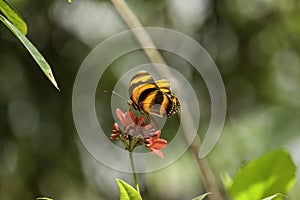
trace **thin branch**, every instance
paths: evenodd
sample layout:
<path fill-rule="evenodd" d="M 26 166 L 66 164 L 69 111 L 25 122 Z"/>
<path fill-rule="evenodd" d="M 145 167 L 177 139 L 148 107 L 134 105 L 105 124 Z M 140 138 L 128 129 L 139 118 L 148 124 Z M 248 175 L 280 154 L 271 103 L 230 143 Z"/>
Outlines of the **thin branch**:
<path fill-rule="evenodd" d="M 206 158 L 199 159 L 198 154 L 199 148 L 201 145 L 200 138 L 197 134 L 190 148 L 190 151 L 197 162 L 197 165 L 199 169 L 199 173 L 202 178 L 202 182 L 206 191 L 213 193 L 207 197 L 211 200 L 221 200 L 223 199 L 220 191 L 218 185 L 216 178 L 213 173 L 211 168 Z M 138 41 L 142 47 L 155 46 L 154 43 L 147 32 L 146 32 L 138 19 L 131 9 L 128 6 L 124 0 L 111 0 L 111 1 L 121 17 L 132 31 Z M 157 49 L 143 48 L 143 49 L 149 60 L 153 63 L 157 63 L 165 65 L 167 64 Z M 183 123 L 183 131 L 187 137 L 189 130 L 189 126 Z M 192 121 L 190 114 L 189 116 L 185 116 L 185 121 L 187 122 Z M 134 30 L 139 27 L 138 31 Z"/>
<path fill-rule="evenodd" d="M 115 8 L 121 16 L 128 26 L 132 31 L 138 41 L 141 45 L 142 47 L 151 46 L 155 46 L 152 40 L 148 34 L 143 28 L 143 27 L 136 16 L 128 6 L 124 0 L 111 0 Z M 166 65 L 166 63 L 161 55 L 157 49 L 144 48 L 145 53 L 149 59 L 152 63 L 158 63 Z M 141 30 L 137 31 L 133 29 L 139 28 Z"/>
<path fill-rule="evenodd" d="M 222 197 L 221 191 L 219 189 L 217 181 L 215 176 L 211 168 L 207 159 L 205 158 L 201 158 L 201 160 L 198 156 L 199 150 L 199 148 L 201 145 L 200 137 L 197 135 L 192 143 L 190 148 L 190 152 L 192 152 L 192 155 L 197 164 L 199 173 L 202 178 L 202 181 L 205 188 L 206 192 L 211 192 L 211 194 L 207 196 L 210 200 L 219 200 L 226 199 L 226 197 Z"/>

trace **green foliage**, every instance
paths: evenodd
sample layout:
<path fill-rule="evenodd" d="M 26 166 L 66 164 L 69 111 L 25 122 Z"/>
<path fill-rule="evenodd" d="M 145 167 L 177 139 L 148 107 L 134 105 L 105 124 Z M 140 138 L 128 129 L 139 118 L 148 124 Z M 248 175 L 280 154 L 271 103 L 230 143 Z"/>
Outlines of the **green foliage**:
<path fill-rule="evenodd" d="M 265 198 L 262 200 L 272 200 L 278 198 L 282 198 L 286 197 L 286 196 L 279 193 L 276 194 Z"/>
<path fill-rule="evenodd" d="M 138 192 L 130 185 L 123 181 L 119 179 L 116 179 L 119 187 L 120 193 L 120 200 L 142 200 L 142 198 Z"/>
<path fill-rule="evenodd" d="M 35 199 L 38 200 L 54 200 L 47 197 L 39 197 Z"/>
<path fill-rule="evenodd" d="M 25 35 L 27 34 L 27 26 L 23 19 L 22 18 L 15 9 L 11 6 L 4 0 L 0 0 L 0 10 L 7 19 L 17 28 L 18 28 L 21 33 Z"/>
<path fill-rule="evenodd" d="M 21 32 L 8 20 L 0 14 L 0 20 L 13 32 L 26 48 L 29 52 L 40 67 L 44 73 L 54 86 L 59 90 L 58 86 L 56 82 L 51 69 L 48 63 L 31 42 L 24 36 L 22 32 Z"/>
<path fill-rule="evenodd" d="M 204 199 L 207 195 L 212 194 L 210 192 L 208 193 L 206 193 L 192 199 L 193 200 L 200 200 Z"/>
<path fill-rule="evenodd" d="M 268 197 L 267 199 L 282 199 L 284 195 L 276 195 L 279 193 L 286 194 L 291 189 L 295 182 L 296 167 L 291 158 L 290 154 L 283 149 L 279 149 L 268 153 L 250 162 L 245 166 L 241 169 L 232 181 L 232 184 L 227 184 L 231 181 L 226 181 L 227 190 L 232 199 L 237 200 L 259 200 Z"/>

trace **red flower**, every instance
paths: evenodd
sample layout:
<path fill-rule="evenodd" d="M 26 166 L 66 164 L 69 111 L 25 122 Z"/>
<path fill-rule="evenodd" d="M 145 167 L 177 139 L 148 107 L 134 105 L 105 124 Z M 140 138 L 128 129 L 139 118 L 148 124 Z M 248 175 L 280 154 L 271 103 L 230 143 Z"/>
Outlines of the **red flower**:
<path fill-rule="evenodd" d="M 145 140 L 146 145 L 147 149 L 148 147 L 152 153 L 156 153 L 159 156 L 163 158 L 164 158 L 164 154 L 159 150 L 161 149 L 165 147 L 166 147 L 167 143 L 167 141 L 163 139 L 159 138 L 161 133 L 161 131 L 159 130 L 155 132 L 156 134 L 156 135 L 149 138 Z"/>
<path fill-rule="evenodd" d="M 144 144 L 148 148 L 149 148 L 151 152 L 156 154 L 163 158 L 164 156 L 163 152 L 159 151 L 167 145 L 167 141 L 163 139 L 159 138 L 161 134 L 161 130 L 157 130 L 150 124 L 145 124 L 145 118 L 136 116 L 135 117 L 134 112 L 130 111 L 123 113 L 120 109 L 116 109 L 116 114 L 119 120 L 122 125 L 122 129 L 121 130 L 117 123 L 114 123 L 114 128 L 110 137 L 111 140 L 119 139 L 122 140 L 125 145 L 125 149 L 129 149 L 131 151 L 137 146 Z"/>
<path fill-rule="evenodd" d="M 133 122 L 134 116 L 133 112 L 130 111 L 128 112 L 123 113 L 120 109 L 116 109 L 116 114 L 121 123 L 124 129 L 125 128 L 129 126 L 133 126 L 134 124 L 134 120 Z"/>
<path fill-rule="evenodd" d="M 134 115 L 134 112 L 130 111 L 123 113 L 120 109 L 116 109 L 116 114 L 123 127 L 124 132 L 128 134 L 129 136 L 134 137 L 144 138 L 148 138 L 154 135 L 155 130 L 152 126 L 151 124 L 145 124 L 145 119 L 142 117 L 138 117 Z M 117 124 L 115 123 L 113 132 L 119 132 Z"/>

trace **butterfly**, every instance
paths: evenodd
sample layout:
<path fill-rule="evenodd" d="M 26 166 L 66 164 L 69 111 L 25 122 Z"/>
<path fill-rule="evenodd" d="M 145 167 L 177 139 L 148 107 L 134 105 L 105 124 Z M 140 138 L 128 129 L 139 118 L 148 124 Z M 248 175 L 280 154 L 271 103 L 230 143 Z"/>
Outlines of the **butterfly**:
<path fill-rule="evenodd" d="M 150 74 L 146 71 L 143 70 L 136 73 L 132 78 L 130 82 L 129 89 L 129 93 L 130 99 L 129 104 L 134 110 L 139 112 L 145 114 L 148 119 L 150 119 L 150 114 L 154 114 L 163 117 L 169 117 L 176 113 L 180 109 L 180 104 L 178 98 L 172 93 L 170 89 L 170 84 L 168 80 L 163 79 L 155 81 Z"/>

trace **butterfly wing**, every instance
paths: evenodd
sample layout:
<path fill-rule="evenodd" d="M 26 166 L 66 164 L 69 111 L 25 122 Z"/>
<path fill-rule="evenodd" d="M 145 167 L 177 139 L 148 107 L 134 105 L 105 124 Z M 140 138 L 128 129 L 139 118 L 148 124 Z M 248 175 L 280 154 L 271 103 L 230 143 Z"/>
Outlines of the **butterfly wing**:
<path fill-rule="evenodd" d="M 176 113 L 177 113 L 180 108 L 180 104 L 178 99 L 175 95 L 171 94 L 169 95 L 167 95 L 169 100 L 169 103 L 166 108 L 167 117 L 171 116 Z"/>
<path fill-rule="evenodd" d="M 157 115 L 163 117 L 167 116 L 167 117 L 172 115 L 177 112 L 180 106 L 178 99 L 171 92 L 170 88 L 170 84 L 167 80 L 163 79 L 155 81 L 153 79 L 149 73 L 145 71 L 140 71 L 135 74 L 132 78 L 130 82 L 129 91 L 130 98 L 132 107 L 136 110 L 143 112 L 149 117 L 149 113 Z"/>
<path fill-rule="evenodd" d="M 130 82 L 129 91 L 129 95 L 132 102 L 138 105 L 148 94 L 150 92 L 157 90 L 157 87 L 153 79 L 149 73 L 145 71 L 139 71 L 139 72 L 135 74 L 132 78 Z"/>
<path fill-rule="evenodd" d="M 171 94 L 170 85 L 169 81 L 165 80 L 166 79 L 163 79 L 159 80 L 155 81 L 155 82 L 157 86 L 162 92 L 167 94 Z"/>
<path fill-rule="evenodd" d="M 179 110 L 180 106 L 180 104 L 178 98 L 174 95 L 172 93 L 170 89 L 170 85 L 169 81 L 168 81 L 164 79 L 160 79 L 162 80 L 157 80 L 156 83 L 160 90 L 164 93 L 164 97 L 165 99 L 162 104 L 162 106 L 164 109 L 167 116 L 168 117 L 174 114 Z"/>
<path fill-rule="evenodd" d="M 166 94 L 159 90 L 157 90 L 148 94 L 146 98 L 141 102 L 140 103 L 141 108 L 147 112 L 153 114 L 163 117 L 167 116 L 166 107 L 168 105 L 169 101 Z"/>

